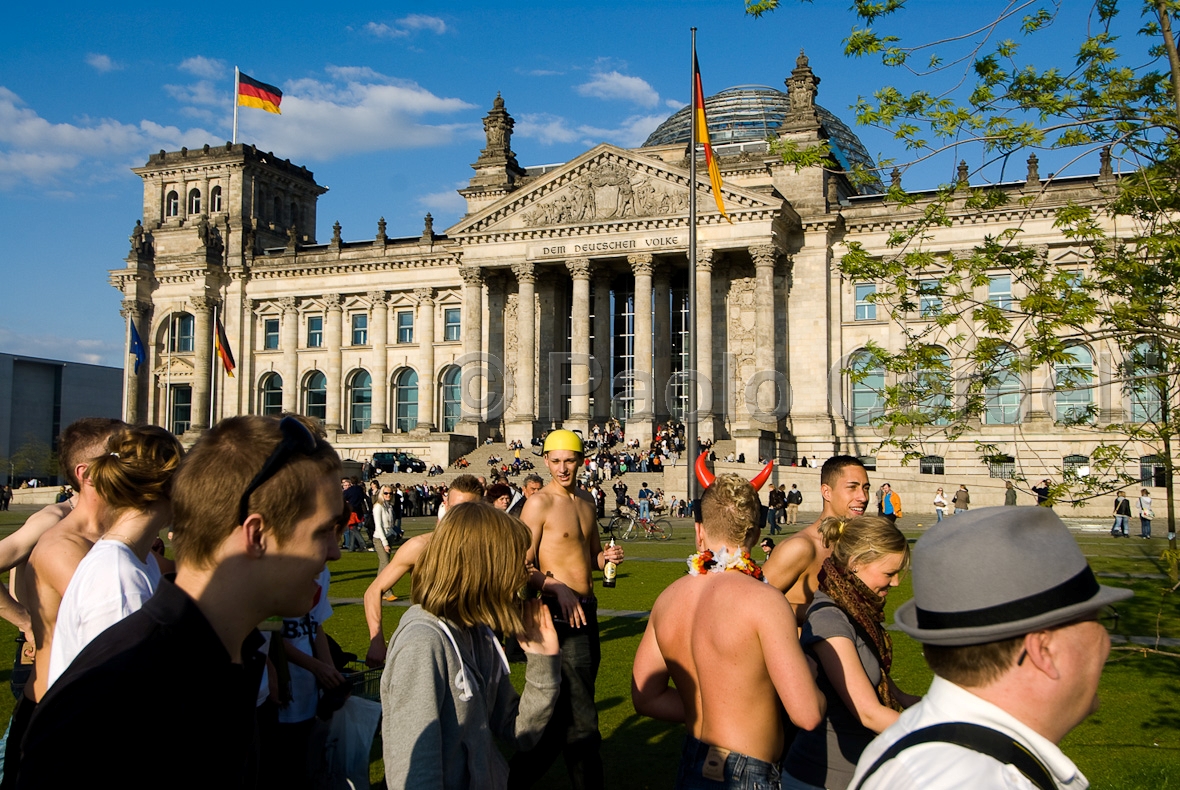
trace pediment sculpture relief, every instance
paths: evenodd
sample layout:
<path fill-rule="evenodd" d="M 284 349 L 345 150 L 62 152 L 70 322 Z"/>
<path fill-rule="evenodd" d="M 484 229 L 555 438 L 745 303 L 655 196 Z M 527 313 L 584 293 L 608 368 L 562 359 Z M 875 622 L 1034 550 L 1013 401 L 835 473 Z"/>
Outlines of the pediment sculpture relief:
<path fill-rule="evenodd" d="M 566 190 L 539 202 L 521 215 L 526 226 L 534 227 L 606 220 L 681 214 L 688 211 L 688 190 L 646 177 L 613 163 L 607 163 L 572 180 Z"/>

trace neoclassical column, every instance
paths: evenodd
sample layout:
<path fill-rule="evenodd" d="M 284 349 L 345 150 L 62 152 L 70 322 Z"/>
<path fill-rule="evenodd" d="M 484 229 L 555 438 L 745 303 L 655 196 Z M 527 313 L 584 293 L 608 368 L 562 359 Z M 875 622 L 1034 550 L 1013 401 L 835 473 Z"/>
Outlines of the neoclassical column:
<path fill-rule="evenodd" d="M 671 372 L 670 271 L 666 263 L 655 268 L 653 276 L 654 292 L 654 330 L 653 334 L 654 352 L 653 369 L 654 383 L 652 404 L 654 415 L 658 420 L 668 416 L 665 391 Z"/>
<path fill-rule="evenodd" d="M 458 271 L 464 283 L 463 292 L 463 307 L 462 322 L 463 352 L 464 360 L 462 378 L 463 383 L 461 399 L 461 421 L 469 426 L 466 432 L 478 436 L 478 431 L 475 425 L 481 421 L 481 413 L 478 405 L 479 393 L 469 394 L 470 376 L 479 375 L 482 365 L 480 358 L 482 339 L 483 281 L 483 272 L 478 266 L 461 266 Z"/>
<path fill-rule="evenodd" d="M 388 366 L 388 291 L 376 290 L 366 293 L 372 308 L 372 323 L 370 329 L 370 336 L 373 353 L 372 390 L 372 401 L 370 431 L 386 431 L 390 423 L 387 418 L 390 412 L 388 398 L 389 373 Z"/>
<path fill-rule="evenodd" d="M 289 413 L 298 412 L 298 368 L 297 355 L 298 333 L 298 303 L 295 297 L 288 297 L 279 298 L 278 303 L 282 310 L 280 346 L 282 350 L 281 370 L 282 386 L 282 411 Z"/>
<path fill-rule="evenodd" d="M 146 420 L 141 407 L 143 382 L 149 380 L 152 363 L 150 351 L 153 347 L 151 343 L 142 339 L 150 337 L 150 317 L 152 309 L 151 303 L 140 302 L 134 299 L 123 299 L 120 314 L 136 328 L 143 345 L 144 361 L 140 364 L 141 372 L 137 373 L 134 359 L 125 359 L 124 372 L 125 401 L 123 420 L 132 425 L 142 425 Z"/>
<path fill-rule="evenodd" d="M 775 370 L 774 357 L 774 278 L 775 268 L 780 254 L 778 249 L 771 245 L 756 245 L 749 248 L 749 252 L 754 263 L 756 287 L 755 296 L 755 328 L 758 341 L 755 346 L 755 363 L 758 373 L 764 375 Z M 774 409 L 776 395 L 775 385 L 768 381 L 760 385 L 757 392 L 757 403 L 760 410 L 766 413 Z"/>
<path fill-rule="evenodd" d="M 342 397 L 343 383 L 341 379 L 342 373 L 342 297 L 338 294 L 326 294 L 322 298 L 326 308 L 325 333 L 324 343 L 326 351 L 326 369 L 325 373 L 327 380 L 325 428 L 330 431 L 340 431 L 342 427 Z"/>
<path fill-rule="evenodd" d="M 594 342 L 593 353 L 601 374 L 594 390 L 594 421 L 604 426 L 610 415 L 611 325 L 610 296 L 612 273 L 607 265 L 600 265 L 595 269 L 593 282 L 594 290 Z"/>
<path fill-rule="evenodd" d="M 535 288 L 536 274 L 535 265 L 529 261 L 511 265 L 518 283 L 517 328 L 517 353 L 515 378 L 516 414 L 516 422 L 533 422 L 536 418 L 536 412 L 534 392 L 535 386 L 536 343 L 535 332 Z"/>
<path fill-rule="evenodd" d="M 195 431 L 206 430 L 209 426 L 211 395 L 212 331 L 211 311 L 216 302 L 213 298 L 203 295 L 193 297 L 191 301 L 194 312 L 194 364 L 191 423 L 191 430 Z"/>
<path fill-rule="evenodd" d="M 634 275 L 634 334 L 633 339 L 634 359 L 634 379 L 641 384 L 634 389 L 637 395 L 640 385 L 644 391 L 632 414 L 632 419 L 650 422 L 653 416 L 652 391 L 652 292 L 653 256 L 648 253 L 631 254 L 627 258 Z"/>
<path fill-rule="evenodd" d="M 708 382 L 708 387 L 702 387 L 697 391 L 704 393 L 711 392 L 711 397 L 707 402 L 703 397 L 698 399 L 698 438 L 702 440 L 714 439 L 714 425 L 713 418 L 718 400 L 724 393 L 723 383 L 715 379 L 713 360 L 713 313 L 712 272 L 717 251 L 698 246 L 696 258 L 696 319 L 695 336 L 698 377 Z"/>
<path fill-rule="evenodd" d="M 573 357 L 571 367 L 571 385 L 572 389 L 569 422 L 584 432 L 588 429 L 590 414 L 590 366 L 586 361 L 590 354 L 590 261 L 584 257 L 566 261 L 566 266 L 572 279 L 571 308 L 572 325 L 571 350 Z"/>
<path fill-rule="evenodd" d="M 416 332 L 419 348 L 418 393 L 419 402 L 417 428 L 428 431 L 435 431 L 435 352 L 434 348 L 435 310 L 434 289 L 428 287 L 415 289 L 418 307 Z"/>

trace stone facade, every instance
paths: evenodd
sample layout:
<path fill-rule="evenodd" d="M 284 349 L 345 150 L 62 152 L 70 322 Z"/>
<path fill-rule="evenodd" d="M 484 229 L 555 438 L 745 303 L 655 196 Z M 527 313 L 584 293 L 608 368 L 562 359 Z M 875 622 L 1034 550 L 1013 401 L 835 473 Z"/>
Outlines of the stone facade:
<path fill-rule="evenodd" d="M 147 347 L 148 361 L 137 377 L 127 366 L 128 417 L 193 432 L 226 415 L 293 410 L 321 417 L 333 442 L 354 459 L 388 446 L 414 449 L 443 465 L 487 437 L 526 440 L 552 426 L 586 429 L 615 415 L 641 440 L 682 406 L 687 324 L 695 320 L 701 376 L 700 436 L 734 440 L 738 452 L 786 459 L 875 452 L 879 436 L 854 418 L 850 386 L 841 371 L 867 341 L 899 348 L 898 326 L 857 313 L 856 285 L 843 279 L 836 264 L 851 240 L 886 256 L 888 234 L 917 220 L 924 203 L 902 210 L 829 169 L 788 167 L 759 140 L 717 145 L 728 222 L 717 210 L 704 173 L 691 185 L 684 142 L 625 150 L 605 143 L 560 166 L 521 168 L 511 148 L 512 119 L 498 96 L 484 123 L 487 140 L 465 190 L 469 213 L 443 234 L 435 234 L 429 214 L 421 237 L 388 238 L 383 217 L 367 240 L 345 241 L 338 222 L 328 244 L 315 241 L 316 197 L 324 191 L 307 169 L 244 145 L 155 154 L 136 172 L 144 181 L 143 225 L 136 225 L 126 265 L 111 274 Z M 1097 439 L 1065 432 L 1051 420 L 1052 394 L 1022 404 L 1015 424 L 984 425 L 955 444 L 931 446 L 930 455 L 943 457 L 947 481 L 986 476 L 973 442 L 986 441 L 1016 457 L 1044 459 L 1044 469 L 1023 469 L 1027 477 L 1057 468 L 1067 455 L 1087 455 Z M 1080 257 L 1052 226 L 1054 207 L 1098 199 L 1111 176 L 1003 186 L 1033 204 L 1023 222 L 1025 241 L 1043 245 L 1050 260 L 1072 266 Z M 777 134 L 802 146 L 817 144 L 832 133 L 832 115 L 815 103 L 818 81 L 803 56 L 787 81 L 789 97 Z M 928 247 L 937 254 L 955 255 L 1014 220 L 1009 207 L 983 212 L 958 205 L 950 227 L 936 229 Z M 222 321 L 238 367 L 231 378 L 217 361 L 211 341 L 216 321 Z M 1115 421 L 1128 406 L 1116 387 L 1097 388 L 1104 420 Z M 694 256 L 689 253 L 688 191 L 695 188 L 699 215 Z M 698 315 L 687 315 L 688 277 L 696 277 Z M 1110 349 L 1094 349 L 1096 365 L 1110 364 Z M 879 469 L 898 462 L 882 452 Z"/>

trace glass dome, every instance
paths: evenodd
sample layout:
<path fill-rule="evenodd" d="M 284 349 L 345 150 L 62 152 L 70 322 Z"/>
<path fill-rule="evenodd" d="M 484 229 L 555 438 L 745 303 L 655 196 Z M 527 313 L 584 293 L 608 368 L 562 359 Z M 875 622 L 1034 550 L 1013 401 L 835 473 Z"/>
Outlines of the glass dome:
<path fill-rule="evenodd" d="M 744 85 L 729 88 L 706 98 L 705 103 L 710 139 L 714 147 L 739 142 L 765 141 L 776 133 L 791 107 L 787 93 L 768 86 Z M 815 105 L 821 124 L 828 136 L 833 154 L 842 167 L 849 170 L 856 165 L 869 169 L 875 168 L 875 163 L 855 133 L 841 120 L 822 106 Z M 644 147 L 673 144 L 688 144 L 691 133 L 691 107 L 686 106 L 669 117 L 644 142 Z M 875 183 L 861 184 L 860 191 L 874 193 L 881 191 L 879 179 L 874 178 Z"/>

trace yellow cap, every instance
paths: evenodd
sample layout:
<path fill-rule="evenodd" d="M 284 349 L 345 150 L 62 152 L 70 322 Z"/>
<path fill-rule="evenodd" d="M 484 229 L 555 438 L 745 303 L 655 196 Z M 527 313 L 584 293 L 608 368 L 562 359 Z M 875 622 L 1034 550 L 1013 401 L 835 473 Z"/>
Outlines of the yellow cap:
<path fill-rule="evenodd" d="M 567 450 L 580 454 L 584 454 L 583 444 L 581 438 L 575 433 L 571 431 L 562 429 L 553 431 L 548 434 L 543 445 L 543 454 L 547 453 L 553 450 Z"/>

